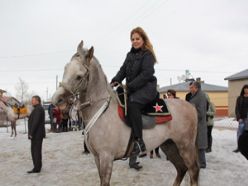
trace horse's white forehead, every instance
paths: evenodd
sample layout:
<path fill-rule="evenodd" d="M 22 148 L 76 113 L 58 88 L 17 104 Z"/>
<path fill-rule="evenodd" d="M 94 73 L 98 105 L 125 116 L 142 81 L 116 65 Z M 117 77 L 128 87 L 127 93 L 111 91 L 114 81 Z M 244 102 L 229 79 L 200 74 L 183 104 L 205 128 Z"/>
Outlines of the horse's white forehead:
<path fill-rule="evenodd" d="M 87 69 L 81 64 L 83 63 L 79 61 L 75 58 L 73 58 L 65 67 L 63 80 L 68 80 L 75 75 L 79 75 L 80 74 L 82 75 L 86 73 L 87 71 Z"/>

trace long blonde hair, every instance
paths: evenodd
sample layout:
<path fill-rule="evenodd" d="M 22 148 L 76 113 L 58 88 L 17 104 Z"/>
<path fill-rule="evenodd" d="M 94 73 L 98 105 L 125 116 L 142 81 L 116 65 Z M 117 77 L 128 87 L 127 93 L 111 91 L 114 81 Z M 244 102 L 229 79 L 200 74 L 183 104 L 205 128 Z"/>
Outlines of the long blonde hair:
<path fill-rule="evenodd" d="M 145 31 L 140 27 L 137 27 L 133 29 L 130 34 L 130 39 L 132 39 L 132 35 L 135 33 L 139 34 L 142 38 L 144 42 L 144 48 L 150 51 L 155 59 L 155 64 L 157 61 L 156 56 L 154 51 L 153 48 L 153 47 Z"/>

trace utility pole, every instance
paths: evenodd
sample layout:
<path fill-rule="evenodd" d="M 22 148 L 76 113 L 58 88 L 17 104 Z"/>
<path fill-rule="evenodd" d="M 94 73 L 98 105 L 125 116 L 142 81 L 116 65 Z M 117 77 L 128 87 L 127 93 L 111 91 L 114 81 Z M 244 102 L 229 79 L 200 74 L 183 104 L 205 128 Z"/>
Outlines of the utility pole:
<path fill-rule="evenodd" d="M 46 100 L 48 100 L 48 88 L 47 86 L 46 93 Z"/>

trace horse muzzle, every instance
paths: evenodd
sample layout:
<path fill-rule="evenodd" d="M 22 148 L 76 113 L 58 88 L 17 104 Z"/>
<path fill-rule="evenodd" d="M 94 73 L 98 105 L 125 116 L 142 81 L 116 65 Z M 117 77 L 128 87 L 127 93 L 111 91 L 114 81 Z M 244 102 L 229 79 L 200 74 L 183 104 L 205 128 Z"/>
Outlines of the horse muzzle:
<path fill-rule="evenodd" d="M 55 92 L 52 97 L 52 103 L 55 105 L 59 105 L 65 102 L 65 94 L 66 92 L 63 87 L 59 87 Z"/>

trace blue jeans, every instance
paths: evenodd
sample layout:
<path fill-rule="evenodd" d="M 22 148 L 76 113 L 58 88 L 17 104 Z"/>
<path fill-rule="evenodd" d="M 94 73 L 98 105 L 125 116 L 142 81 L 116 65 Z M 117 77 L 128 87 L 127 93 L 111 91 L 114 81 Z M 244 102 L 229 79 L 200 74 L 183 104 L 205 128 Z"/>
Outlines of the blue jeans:
<path fill-rule="evenodd" d="M 244 131 L 245 130 L 245 126 L 244 121 L 240 121 L 242 122 L 239 122 L 237 133 L 237 142 L 240 136 Z"/>

